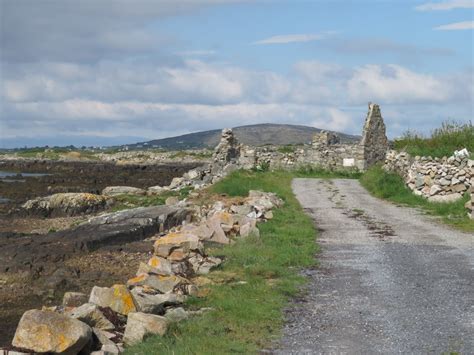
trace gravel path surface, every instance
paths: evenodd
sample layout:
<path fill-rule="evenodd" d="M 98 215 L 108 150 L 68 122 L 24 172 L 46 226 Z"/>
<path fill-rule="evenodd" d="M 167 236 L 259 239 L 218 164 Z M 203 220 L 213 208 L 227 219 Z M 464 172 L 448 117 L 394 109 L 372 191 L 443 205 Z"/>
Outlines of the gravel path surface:
<path fill-rule="evenodd" d="M 278 354 L 440 354 L 454 352 L 465 354 L 474 354 L 474 239 L 472 235 L 451 230 L 414 209 L 396 206 L 370 196 L 356 180 L 294 179 L 293 184 L 294 192 L 303 206 L 313 218 L 320 231 L 318 241 L 321 246 L 320 267 L 305 271 L 311 279 L 307 293 L 288 310 L 284 336 L 278 348 L 271 352 Z"/>

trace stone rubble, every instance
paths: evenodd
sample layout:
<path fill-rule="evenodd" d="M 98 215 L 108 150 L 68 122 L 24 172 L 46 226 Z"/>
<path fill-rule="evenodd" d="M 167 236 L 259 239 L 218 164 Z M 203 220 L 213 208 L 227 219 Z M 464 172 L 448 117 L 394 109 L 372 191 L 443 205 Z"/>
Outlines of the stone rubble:
<path fill-rule="evenodd" d="M 257 222 L 273 218 L 272 209 L 282 206 L 283 202 L 276 194 L 250 190 L 248 197 L 236 202 L 218 201 L 211 205 L 193 206 L 195 218 L 183 220 L 182 226 L 172 228 L 165 234 L 158 232 L 153 238 L 153 255 L 147 263 L 140 263 L 136 277 L 128 280 L 126 284 L 109 287 L 93 287 L 88 300 L 85 294 L 71 292 L 65 293 L 62 306 L 26 311 L 18 327 L 13 346 L 37 352 L 60 352 L 68 354 L 88 353 L 93 354 L 116 354 L 123 351 L 123 346 L 135 344 L 150 335 L 164 335 L 170 322 L 176 322 L 198 315 L 207 310 L 188 312 L 182 306 L 189 295 L 202 297 L 197 285 L 200 275 L 206 275 L 221 264 L 223 259 L 206 255 L 206 245 L 233 243 L 237 239 L 259 234 Z M 216 173 L 215 166 L 201 172 L 187 173 L 187 179 L 197 179 L 191 183 L 201 187 L 217 180 L 203 178 L 213 171 L 220 179 L 235 168 L 228 168 L 237 164 L 240 148 L 230 131 L 226 130 L 214 157 L 214 162 L 222 173 Z M 116 222 L 121 213 L 91 218 L 88 223 L 100 226 Z M 189 185 L 190 181 L 183 178 L 172 183 L 168 189 L 175 189 Z M 58 342 L 66 336 L 68 341 Z M 179 200 L 178 205 L 187 203 Z M 48 331 L 48 336 L 42 333 Z"/>

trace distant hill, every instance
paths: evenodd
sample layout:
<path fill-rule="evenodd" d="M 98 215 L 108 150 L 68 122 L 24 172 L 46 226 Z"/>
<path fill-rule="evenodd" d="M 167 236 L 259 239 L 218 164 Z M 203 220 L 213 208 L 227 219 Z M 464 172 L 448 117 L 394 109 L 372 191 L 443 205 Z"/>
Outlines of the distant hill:
<path fill-rule="evenodd" d="M 300 144 L 311 142 L 313 135 L 321 131 L 321 129 L 307 126 L 278 124 L 258 124 L 236 127 L 232 129 L 240 142 L 247 145 L 257 146 L 269 144 L 277 145 Z M 192 133 L 175 137 L 154 140 L 127 145 L 129 149 L 160 148 L 171 150 L 213 148 L 218 144 L 220 137 L 221 129 Z M 336 132 L 340 137 L 342 142 L 359 142 L 360 136 L 349 135 Z"/>

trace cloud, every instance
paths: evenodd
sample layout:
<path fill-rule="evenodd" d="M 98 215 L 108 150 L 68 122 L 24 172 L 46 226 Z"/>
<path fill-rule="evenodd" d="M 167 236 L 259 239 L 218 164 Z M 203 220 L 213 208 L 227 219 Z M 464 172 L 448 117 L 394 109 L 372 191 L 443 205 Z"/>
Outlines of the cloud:
<path fill-rule="evenodd" d="M 474 2 L 471 0 L 449 0 L 445 1 L 426 3 L 415 7 L 416 10 L 421 11 L 445 11 L 460 8 L 474 8 Z"/>
<path fill-rule="evenodd" d="M 308 42 L 320 40 L 327 38 L 327 33 L 323 34 L 300 34 L 278 35 L 274 36 L 258 41 L 252 43 L 256 45 L 281 44 L 293 43 L 304 42 Z"/>
<path fill-rule="evenodd" d="M 2 46 L 0 57 L 4 60 L 14 62 L 27 62 L 39 60 L 58 61 L 93 62 L 109 58 L 117 58 L 131 55 L 138 56 L 148 54 L 163 57 L 163 61 L 174 62 L 179 60 L 166 49 L 179 41 L 174 35 L 165 35 L 149 30 L 154 23 L 172 16 L 194 12 L 206 7 L 247 1 L 243 0 L 161 0 L 157 1 L 147 0 L 108 0 L 92 1 L 54 0 L 46 1 L 25 0 L 21 1 L 0 1 L 0 42 Z"/>
<path fill-rule="evenodd" d="M 459 22 L 446 25 L 439 26 L 434 28 L 436 30 L 467 30 L 474 29 L 474 21 L 465 21 L 463 22 Z"/>
<path fill-rule="evenodd" d="M 374 101 L 392 104 L 395 103 L 401 104 L 420 103 L 441 103 L 446 102 L 454 96 L 452 88 L 446 82 L 432 75 L 417 73 L 403 67 L 396 65 L 389 65 L 385 66 L 377 65 L 366 65 L 355 70 L 353 76 L 347 83 L 348 93 L 351 100 L 358 103 Z"/>

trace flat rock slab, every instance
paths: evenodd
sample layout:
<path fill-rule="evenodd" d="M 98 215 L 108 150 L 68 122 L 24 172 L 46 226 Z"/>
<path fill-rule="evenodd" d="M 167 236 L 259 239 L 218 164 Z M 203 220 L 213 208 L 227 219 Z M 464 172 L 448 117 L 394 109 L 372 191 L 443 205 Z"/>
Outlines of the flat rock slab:
<path fill-rule="evenodd" d="M 64 261 L 74 254 L 90 252 L 98 249 L 142 240 L 155 234 L 164 229 L 179 225 L 190 216 L 190 211 L 186 209 L 168 206 L 153 206 L 151 207 L 143 207 L 106 214 L 92 218 L 87 222 L 72 229 L 44 235 L 28 235 L 22 236 L 14 233 L 6 234 L 0 234 L 0 272 L 25 271 L 42 271 L 48 268 L 48 265 Z"/>
<path fill-rule="evenodd" d="M 454 231 L 415 209 L 397 206 L 370 196 L 355 180 L 336 179 L 332 180 L 310 179 L 295 179 L 293 183 L 294 192 L 302 205 L 313 218 L 320 231 L 318 241 L 322 249 L 319 256 L 320 266 L 313 270 L 306 270 L 305 274 L 310 278 L 308 292 L 288 309 L 283 339 L 273 354 L 391 354 L 398 353 L 411 354 L 472 353 L 474 348 L 474 298 L 473 271 L 474 259 L 473 236 L 465 233 Z"/>

